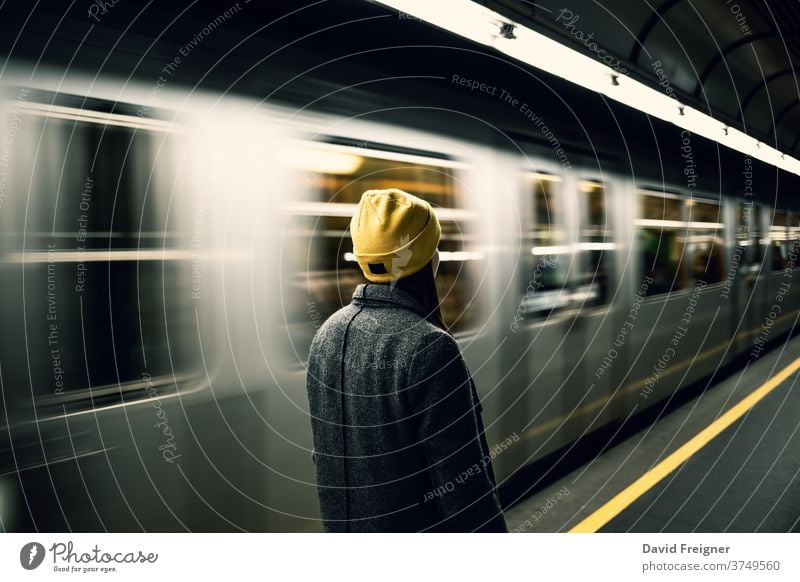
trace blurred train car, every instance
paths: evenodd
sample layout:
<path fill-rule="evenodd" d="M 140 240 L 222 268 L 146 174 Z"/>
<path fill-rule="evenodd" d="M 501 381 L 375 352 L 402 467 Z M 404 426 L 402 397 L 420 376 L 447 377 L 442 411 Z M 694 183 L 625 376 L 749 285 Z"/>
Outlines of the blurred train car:
<path fill-rule="evenodd" d="M 800 234 L 800 214 L 769 208 L 744 198 L 706 194 L 680 186 L 636 182 L 616 172 L 556 163 L 535 149 L 499 150 L 489 134 L 461 140 L 429 128 L 463 123 L 456 112 L 418 112 L 413 125 L 383 116 L 349 118 L 236 97 L 163 90 L 153 107 L 150 87 L 135 83 L 101 84 L 75 74 L 48 82 L 4 74 L 0 208 L 0 374 L 3 414 L 0 418 L 0 527 L 6 530 L 91 531 L 319 531 L 304 370 L 310 339 L 327 316 L 347 302 L 360 279 L 346 226 L 362 191 L 372 188 L 398 187 L 431 201 L 443 225 L 439 284 L 443 316 L 461 344 L 484 403 L 484 420 L 498 478 L 504 484 L 528 464 L 569 447 L 580 437 L 638 413 L 751 351 L 767 321 L 772 339 L 789 330 L 800 306 L 797 289 L 787 287 Z"/>

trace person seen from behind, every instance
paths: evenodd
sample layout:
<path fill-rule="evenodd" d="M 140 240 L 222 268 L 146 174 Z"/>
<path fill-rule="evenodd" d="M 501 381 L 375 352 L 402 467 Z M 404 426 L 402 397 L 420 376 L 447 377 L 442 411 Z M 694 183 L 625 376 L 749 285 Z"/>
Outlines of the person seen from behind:
<path fill-rule="evenodd" d="M 506 532 L 481 416 L 481 405 L 473 382 L 458 345 L 442 321 L 435 281 L 441 226 L 429 203 L 398 189 L 366 191 L 362 197 L 350 225 L 354 255 L 368 282 L 355 288 L 351 303 L 333 314 L 317 331 L 310 349 L 307 380 L 314 448 L 313 452 L 322 522 L 328 532 Z"/>

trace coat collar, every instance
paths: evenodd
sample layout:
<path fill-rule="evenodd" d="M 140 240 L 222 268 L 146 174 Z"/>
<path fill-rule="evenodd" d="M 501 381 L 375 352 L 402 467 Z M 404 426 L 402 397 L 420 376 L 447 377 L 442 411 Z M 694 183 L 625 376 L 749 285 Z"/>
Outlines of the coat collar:
<path fill-rule="evenodd" d="M 427 310 L 421 301 L 413 295 L 396 287 L 385 284 L 368 283 L 358 285 L 353 294 L 353 303 L 357 305 L 366 305 L 378 307 L 390 304 L 402 306 L 416 312 L 424 317 L 427 312 Z"/>

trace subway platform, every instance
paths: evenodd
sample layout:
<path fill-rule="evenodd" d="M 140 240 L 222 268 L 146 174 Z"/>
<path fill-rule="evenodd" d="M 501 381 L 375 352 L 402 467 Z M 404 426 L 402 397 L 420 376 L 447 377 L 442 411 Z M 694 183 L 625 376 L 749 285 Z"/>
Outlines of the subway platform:
<path fill-rule="evenodd" d="M 707 381 L 693 388 L 693 396 L 673 409 L 664 411 L 655 421 L 551 483 L 505 512 L 509 530 L 515 532 L 800 532 L 800 390 L 796 384 L 800 367 L 800 336 L 778 340 L 773 349 L 729 372 L 724 379 Z"/>

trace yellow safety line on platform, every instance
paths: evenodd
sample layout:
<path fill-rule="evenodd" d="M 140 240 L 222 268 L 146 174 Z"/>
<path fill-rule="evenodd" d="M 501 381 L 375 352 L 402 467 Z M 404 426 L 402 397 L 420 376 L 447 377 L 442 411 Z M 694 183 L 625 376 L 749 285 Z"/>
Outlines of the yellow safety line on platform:
<path fill-rule="evenodd" d="M 610 521 L 641 496 L 726 429 L 800 368 L 800 357 L 790 364 L 736 404 L 707 427 L 590 515 L 571 529 L 569 533 L 587 533 L 596 532 Z"/>

